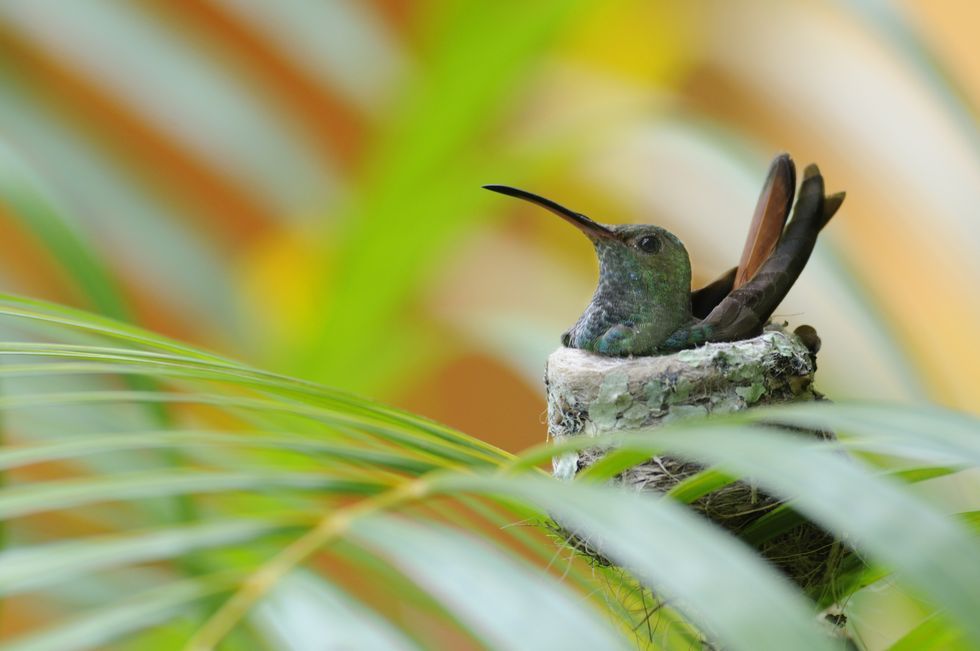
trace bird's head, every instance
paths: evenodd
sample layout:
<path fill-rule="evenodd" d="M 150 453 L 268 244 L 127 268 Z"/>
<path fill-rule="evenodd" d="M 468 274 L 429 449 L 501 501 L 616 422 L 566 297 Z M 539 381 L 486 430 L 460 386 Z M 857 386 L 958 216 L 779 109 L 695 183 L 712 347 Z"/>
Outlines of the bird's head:
<path fill-rule="evenodd" d="M 690 291 L 691 273 L 689 256 L 682 242 L 673 234 L 660 226 L 639 224 L 609 225 L 596 222 L 551 200 L 523 190 L 503 185 L 485 185 L 486 189 L 530 202 L 547 209 L 575 227 L 588 237 L 595 247 L 600 263 L 600 290 L 618 291 L 628 294 L 636 294 L 634 298 L 640 303 L 651 300 L 665 300 L 667 294 L 682 293 L 686 301 Z"/>

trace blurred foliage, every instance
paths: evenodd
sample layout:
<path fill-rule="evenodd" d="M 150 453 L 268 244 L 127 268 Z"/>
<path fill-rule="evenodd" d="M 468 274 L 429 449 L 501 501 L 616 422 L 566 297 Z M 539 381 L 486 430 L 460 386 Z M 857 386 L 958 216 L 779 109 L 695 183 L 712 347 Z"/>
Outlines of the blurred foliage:
<path fill-rule="evenodd" d="M 542 438 L 541 364 L 593 290 L 595 261 L 584 240 L 556 220 L 478 190 L 487 181 L 527 186 L 605 222 L 656 221 L 679 235 L 691 251 L 697 283 L 734 264 L 769 157 L 787 149 L 800 163 L 819 162 L 831 188 L 848 190 L 848 200 L 777 317 L 814 326 L 824 340 L 818 386 L 832 396 L 943 405 L 980 414 L 979 294 L 980 188 L 980 62 L 974 55 L 980 11 L 972 6 L 871 0 L 651 2 L 392 0 L 122 2 L 7 0 L 0 4 L 0 277 L 4 289 L 80 307 L 280 372 L 373 396 L 448 423 L 505 450 L 522 450 Z M 171 427 L 199 410 L 225 424 L 212 407 L 173 407 L 150 400 L 149 406 L 39 407 L 11 435 L 32 440 L 47 427 L 61 435 L 158 429 L 175 438 L 165 455 L 92 456 L 92 473 L 189 464 Z M 860 591 L 852 608 L 888 641 L 922 620 L 918 635 L 938 639 L 951 628 L 907 594 L 873 598 Z M 195 521 L 203 499 L 184 496 L 142 502 L 128 528 Z M 223 574 L 168 587 L 148 599 L 170 604 L 222 591 L 239 578 Z M 155 394 L 169 375 L 155 365 L 153 373 L 127 374 L 108 383 L 118 391 Z M 29 598 L 15 606 L 24 623 L 4 618 L 4 632 L 48 621 L 47 601 Z M 34 514 L 17 527 L 26 542 L 56 538 L 60 525 Z M 959 475 L 928 484 L 945 500 L 969 495 L 973 484 Z M 4 341 L 35 341 L 51 334 L 39 318 L 28 333 L 16 320 L 4 327 Z M 75 533 L 107 533 L 120 527 L 112 509 L 94 509 L 102 520 Z M 343 601 L 332 588 L 298 579 L 296 590 Z M 212 567 L 253 566 L 256 559 L 230 552 Z M 72 378 L 67 368 L 43 381 L 50 392 Z M 73 327 L 51 340 L 92 342 Z M 157 642 L 168 649 L 181 634 L 168 627 Z M 197 358 L 196 348 L 167 343 L 169 352 Z M 182 575 L 199 576 L 193 557 Z"/>
<path fill-rule="evenodd" d="M 440 424 L 319 385 L 263 371 L 112 321 L 52 304 L 0 296 L 0 315 L 6 328 L 23 336 L 0 344 L 6 441 L 0 452 L 0 467 L 9 485 L 0 491 L 6 548 L 0 555 L 0 593 L 4 598 L 4 649 L 65 651 L 98 648 L 143 649 L 540 649 L 697 648 L 704 637 L 730 649 L 841 649 L 817 623 L 817 610 L 833 605 L 851 619 L 844 629 L 863 647 L 883 631 L 849 608 L 849 600 L 882 592 L 904 594 L 920 610 L 889 635 L 899 648 L 938 640 L 953 650 L 980 643 L 980 539 L 971 501 L 931 494 L 927 485 L 974 471 L 980 464 L 977 418 L 932 408 L 813 404 L 757 409 L 714 421 L 691 420 L 655 430 L 537 445 L 516 456 Z M 567 484 L 550 478 L 538 467 L 555 453 L 595 445 L 618 445 L 617 460 L 669 453 L 707 466 L 664 500 L 605 485 L 596 472 Z M 801 592 L 753 552 L 805 516 L 853 547 L 840 575 Z M 682 506 L 738 478 L 792 501 L 792 510 L 776 510 L 745 530 L 743 543 Z M 555 534 L 553 518 L 628 571 L 584 558 Z M 838 431 L 839 442 L 793 435 L 800 428 Z M 150 388 L 128 387 L 125 378 L 153 378 Z M 154 404 L 167 410 L 168 424 L 160 428 Z"/>

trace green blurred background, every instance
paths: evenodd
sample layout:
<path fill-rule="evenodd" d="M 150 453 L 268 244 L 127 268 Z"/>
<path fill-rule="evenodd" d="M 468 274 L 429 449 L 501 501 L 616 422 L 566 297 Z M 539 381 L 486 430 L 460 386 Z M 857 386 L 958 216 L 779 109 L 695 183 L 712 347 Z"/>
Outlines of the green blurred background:
<path fill-rule="evenodd" d="M 818 386 L 832 397 L 935 402 L 980 413 L 980 353 L 975 334 L 980 318 L 980 142 L 976 108 L 980 100 L 980 5 L 950 1 L 698 2 L 298 0 L 89 1 L 4 0 L 0 5 L 0 220 L 0 282 L 4 289 L 93 309 L 276 370 L 363 393 L 440 420 L 514 451 L 544 438 L 542 362 L 589 300 L 597 267 L 585 238 L 548 214 L 478 189 L 489 181 L 527 187 L 605 222 L 656 222 L 678 234 L 691 251 L 696 282 L 707 281 L 736 262 L 769 158 L 785 149 L 803 164 L 818 161 L 832 191 L 848 190 L 847 202 L 776 317 L 814 326 L 824 340 Z"/>

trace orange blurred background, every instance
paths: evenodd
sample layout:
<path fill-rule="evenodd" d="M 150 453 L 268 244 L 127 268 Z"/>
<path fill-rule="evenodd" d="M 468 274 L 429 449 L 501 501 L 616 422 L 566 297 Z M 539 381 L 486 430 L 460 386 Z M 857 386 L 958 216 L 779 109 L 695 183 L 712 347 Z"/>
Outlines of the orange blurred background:
<path fill-rule="evenodd" d="M 546 213 L 480 190 L 482 183 L 510 183 L 551 197 L 603 222 L 656 222 L 678 234 L 690 250 L 698 284 L 735 264 L 770 157 L 789 151 L 800 166 L 818 161 L 831 191 L 847 190 L 848 198 L 777 317 L 814 326 L 823 338 L 818 386 L 835 399 L 930 401 L 980 413 L 980 350 L 975 335 L 980 314 L 980 137 L 976 108 L 980 102 L 980 8 L 969 2 L 649 2 L 385 0 L 263 3 L 244 0 L 54 3 L 14 0 L 0 4 L 0 220 L 0 279 L 2 288 L 100 311 L 277 371 L 299 375 L 398 404 L 515 451 L 544 438 L 542 364 L 595 288 L 596 263 L 585 239 Z"/>

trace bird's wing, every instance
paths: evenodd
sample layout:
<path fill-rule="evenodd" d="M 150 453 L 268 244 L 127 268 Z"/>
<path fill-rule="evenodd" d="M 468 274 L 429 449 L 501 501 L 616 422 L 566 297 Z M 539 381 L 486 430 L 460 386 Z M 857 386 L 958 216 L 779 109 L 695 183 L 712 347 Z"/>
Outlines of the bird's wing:
<path fill-rule="evenodd" d="M 738 267 L 734 267 L 714 281 L 700 289 L 691 292 L 692 314 L 699 319 L 703 319 L 732 291 Z"/>

